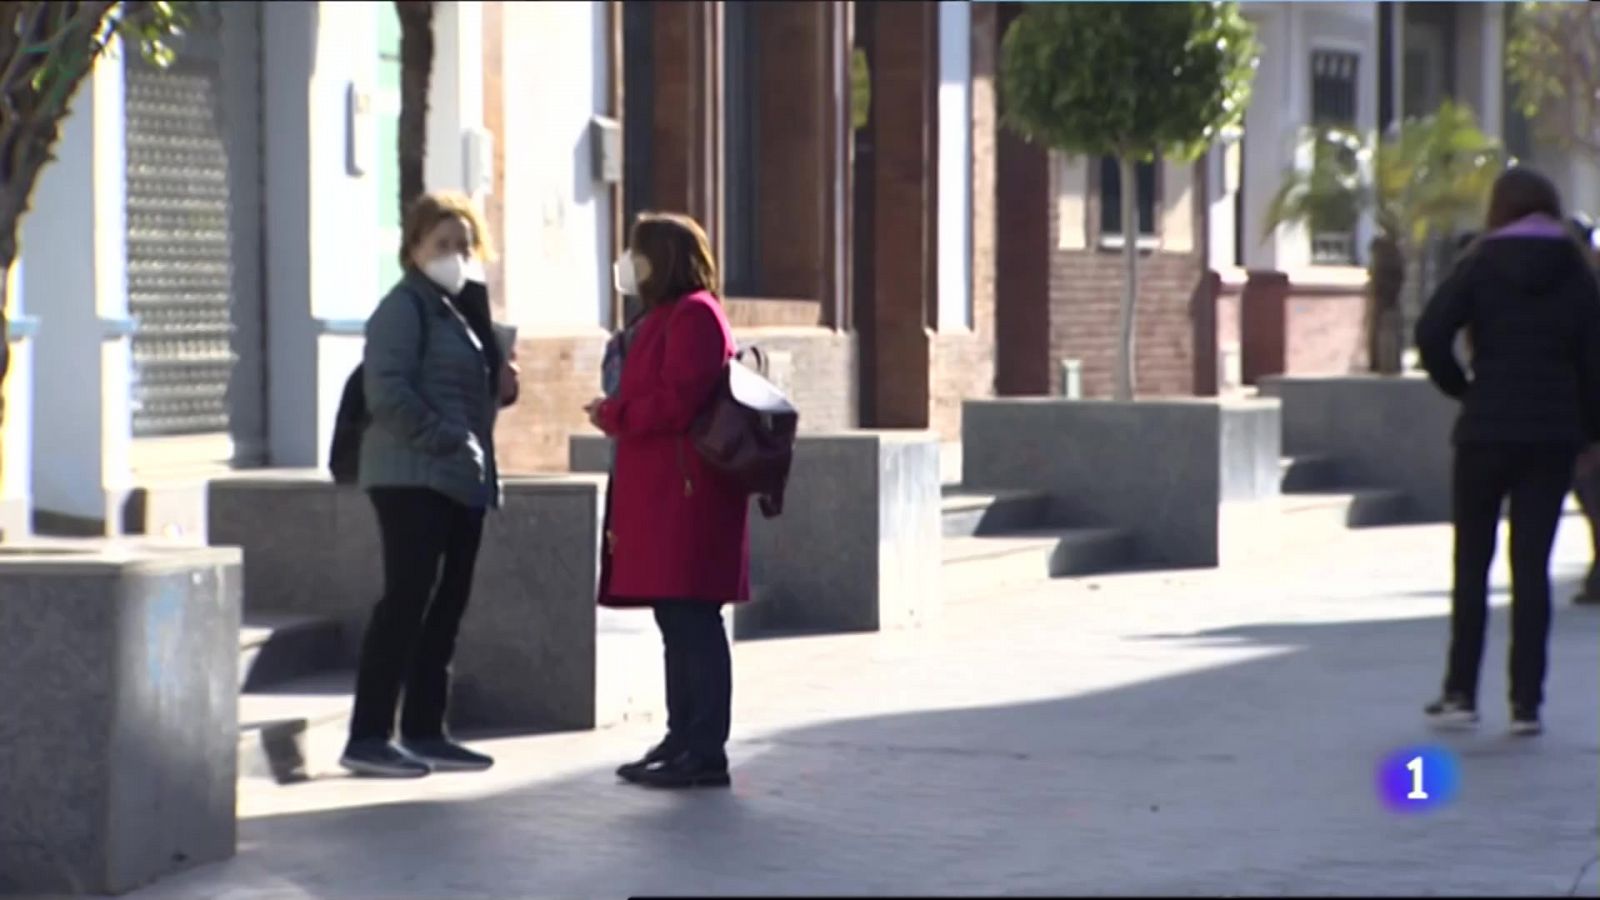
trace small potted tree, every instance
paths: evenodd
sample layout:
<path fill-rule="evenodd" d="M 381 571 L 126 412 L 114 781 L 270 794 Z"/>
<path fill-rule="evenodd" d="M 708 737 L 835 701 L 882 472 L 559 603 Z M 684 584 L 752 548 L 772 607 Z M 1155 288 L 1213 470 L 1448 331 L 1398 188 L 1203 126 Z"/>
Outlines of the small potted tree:
<path fill-rule="evenodd" d="M 1074 3 L 1030 5 L 1012 24 L 1003 37 L 1000 81 L 1003 123 L 1025 140 L 1072 157 L 1115 157 L 1121 189 L 1123 223 L 1136 221 L 1136 164 L 1156 159 L 1194 162 L 1226 130 L 1238 126 L 1248 102 L 1258 56 L 1253 28 L 1232 2 L 1159 3 Z M 1240 483 L 1259 484 L 1251 468 L 1223 464 L 1225 434 L 1271 438 L 1270 466 L 1276 471 L 1276 404 L 1270 405 L 1270 427 L 1223 428 L 1224 406 L 1214 401 L 1135 401 L 1137 364 L 1136 328 L 1139 285 L 1139 246 L 1129 239 L 1122 248 L 1123 272 L 1117 334 L 1114 399 L 1081 401 L 1046 398 L 968 401 L 963 415 L 963 480 L 973 488 L 1025 488 L 1046 491 L 1067 522 L 1130 530 L 1147 555 L 1176 565 L 1215 565 L 1218 555 L 1218 502 L 1232 492 L 1231 473 L 1247 472 Z"/>

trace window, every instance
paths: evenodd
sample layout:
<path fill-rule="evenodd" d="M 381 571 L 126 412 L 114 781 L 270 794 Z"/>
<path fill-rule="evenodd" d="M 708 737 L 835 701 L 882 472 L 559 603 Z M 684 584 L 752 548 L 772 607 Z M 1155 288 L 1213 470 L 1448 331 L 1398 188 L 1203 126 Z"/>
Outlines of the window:
<path fill-rule="evenodd" d="M 1317 51 L 1312 54 L 1312 110 L 1312 122 L 1317 125 L 1355 126 L 1357 118 L 1359 54 L 1339 51 Z"/>
<path fill-rule="evenodd" d="M 760 83 L 757 65 L 755 16 L 760 12 L 760 4 L 736 2 L 724 4 L 725 118 L 724 122 L 725 198 L 724 249 L 725 288 L 731 296 L 761 297 L 757 238 L 759 231 L 759 177 L 757 151 L 760 125 L 758 95 Z"/>
<path fill-rule="evenodd" d="M 1319 50 L 1313 52 L 1311 66 L 1311 119 L 1315 126 L 1353 128 L 1357 125 L 1359 54 L 1342 51 Z M 1314 215 L 1309 223 L 1312 263 L 1328 265 L 1352 265 L 1357 261 L 1356 246 L 1357 216 L 1353 208 Z M 1340 149 L 1339 166 L 1355 166 L 1355 159 Z"/>
<path fill-rule="evenodd" d="M 1118 161 L 1113 157 L 1103 157 L 1100 166 L 1101 237 L 1122 236 L 1122 203 Z M 1140 237 L 1155 236 L 1156 167 L 1154 161 L 1136 164 L 1135 178 L 1137 189 L 1137 204 L 1139 231 Z"/>

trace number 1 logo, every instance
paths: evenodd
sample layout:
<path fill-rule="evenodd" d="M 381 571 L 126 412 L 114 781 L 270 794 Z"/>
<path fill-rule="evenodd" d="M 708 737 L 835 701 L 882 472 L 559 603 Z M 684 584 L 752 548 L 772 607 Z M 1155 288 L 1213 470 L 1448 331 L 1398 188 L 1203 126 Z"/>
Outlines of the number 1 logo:
<path fill-rule="evenodd" d="M 1420 801 L 1429 800 L 1429 795 L 1424 788 L 1424 758 L 1419 755 L 1408 762 L 1406 768 L 1412 773 L 1412 789 L 1407 795 L 1407 800 Z"/>

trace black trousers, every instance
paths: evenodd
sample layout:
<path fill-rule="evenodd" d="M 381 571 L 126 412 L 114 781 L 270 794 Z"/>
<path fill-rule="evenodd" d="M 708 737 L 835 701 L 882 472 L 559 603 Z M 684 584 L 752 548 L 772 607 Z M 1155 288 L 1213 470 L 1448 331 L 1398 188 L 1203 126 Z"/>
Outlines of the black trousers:
<path fill-rule="evenodd" d="M 720 604 L 698 601 L 659 601 L 654 604 L 654 614 L 662 634 L 665 652 L 665 674 L 669 745 L 714 760 L 725 760 L 725 747 L 730 731 L 732 682 L 731 657 Z"/>
<path fill-rule="evenodd" d="M 1445 690 L 1476 698 L 1487 621 L 1488 571 L 1495 553 L 1502 504 L 1509 497 L 1512 620 L 1509 668 L 1511 703 L 1536 710 L 1542 701 L 1551 613 L 1550 556 L 1564 501 L 1571 486 L 1576 448 L 1564 444 L 1465 444 L 1456 449 L 1453 484 L 1455 545 L 1451 643 Z"/>
<path fill-rule="evenodd" d="M 381 535 L 385 588 L 368 624 L 362 648 L 350 734 L 351 740 L 386 740 L 393 736 L 397 708 L 404 693 L 400 725 L 402 735 L 416 740 L 444 736 L 451 663 L 460 624 L 469 599 L 485 511 L 464 506 L 434 491 L 421 488 L 375 488 L 370 491 Z"/>

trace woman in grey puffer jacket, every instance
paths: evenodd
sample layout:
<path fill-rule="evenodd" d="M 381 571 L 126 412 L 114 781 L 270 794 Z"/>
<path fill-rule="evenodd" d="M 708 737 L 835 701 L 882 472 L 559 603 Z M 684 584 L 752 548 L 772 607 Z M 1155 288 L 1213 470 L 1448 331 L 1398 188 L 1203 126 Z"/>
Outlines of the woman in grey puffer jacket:
<path fill-rule="evenodd" d="M 370 421 L 361 440 L 359 482 L 374 504 L 382 540 L 384 592 L 372 615 L 363 643 L 349 741 L 340 763 L 357 774 L 414 778 L 438 770 L 483 770 L 493 761 L 452 741 L 445 730 L 450 665 L 459 626 L 468 601 L 486 512 L 501 503 L 493 434 L 498 408 L 514 399 L 515 369 L 501 345 L 505 333 L 491 321 L 486 289 L 474 272 L 488 252 L 482 220 L 470 199 L 460 194 L 438 193 L 421 196 L 408 212 L 403 230 L 403 278 L 382 301 L 367 323 L 363 386 Z M 396 713 L 403 693 L 399 746 L 393 742 Z"/>

